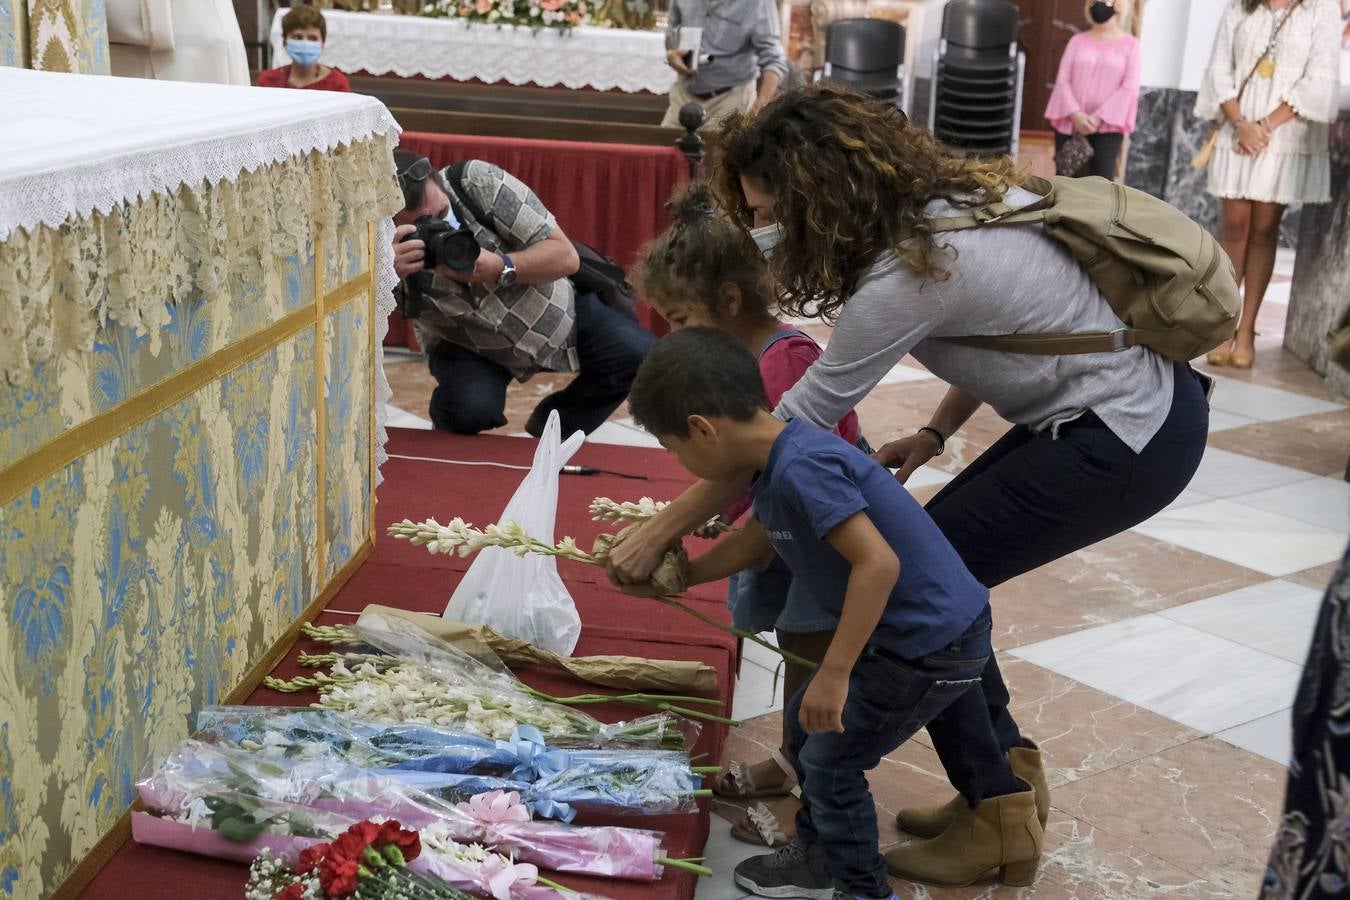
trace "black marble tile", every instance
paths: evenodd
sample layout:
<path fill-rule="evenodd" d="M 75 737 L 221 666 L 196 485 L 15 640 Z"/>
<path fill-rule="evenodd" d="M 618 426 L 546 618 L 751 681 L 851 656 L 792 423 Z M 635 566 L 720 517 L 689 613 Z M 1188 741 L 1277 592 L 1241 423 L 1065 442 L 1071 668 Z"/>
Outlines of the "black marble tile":
<path fill-rule="evenodd" d="M 1130 139 L 1125 175 L 1125 183 L 1159 197 L 1164 196 L 1172 149 L 1172 129 L 1176 114 L 1179 91 L 1174 89 L 1160 88 L 1144 88 L 1141 92 L 1136 129 Z"/>

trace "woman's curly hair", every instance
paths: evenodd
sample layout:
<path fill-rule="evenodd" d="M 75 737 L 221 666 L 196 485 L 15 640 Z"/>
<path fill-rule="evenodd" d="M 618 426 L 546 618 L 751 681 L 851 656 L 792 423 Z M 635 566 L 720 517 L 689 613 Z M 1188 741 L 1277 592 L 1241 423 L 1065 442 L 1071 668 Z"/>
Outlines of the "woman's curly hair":
<path fill-rule="evenodd" d="M 753 220 L 741 190 L 742 176 L 759 183 L 774 199 L 774 212 L 783 234 L 770 262 L 782 309 L 790 315 L 834 318 L 866 272 L 884 252 L 893 251 L 917 275 L 942 281 L 947 275 L 925 206 L 938 198 L 960 208 L 972 208 L 999 201 L 1025 178 L 1011 158 L 984 160 L 961 157 L 943 149 L 927 131 L 911 124 L 896 106 L 837 85 L 824 83 L 782 95 L 755 115 L 738 114 L 726 120 L 712 147 L 712 182 L 719 206 L 748 228 Z"/>

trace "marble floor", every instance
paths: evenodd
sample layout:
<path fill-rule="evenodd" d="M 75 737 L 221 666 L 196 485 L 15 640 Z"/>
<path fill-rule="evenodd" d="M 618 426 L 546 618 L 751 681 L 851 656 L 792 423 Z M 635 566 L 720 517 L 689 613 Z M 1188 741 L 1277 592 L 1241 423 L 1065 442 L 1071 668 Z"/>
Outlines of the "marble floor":
<path fill-rule="evenodd" d="M 1045 855 L 1035 888 L 1016 890 L 988 884 L 934 891 L 897 881 L 900 898 L 1041 897 L 1045 898 L 1254 897 L 1282 802 L 1291 702 L 1321 593 L 1350 535 L 1350 486 L 1343 481 L 1350 449 L 1350 404 L 1326 391 L 1321 379 L 1280 348 L 1293 256 L 1284 253 L 1261 317 L 1257 364 L 1252 371 L 1221 370 L 1213 404 L 1210 447 L 1190 488 L 1169 509 L 1136 528 L 1008 583 L 993 592 L 996 644 L 1021 728 L 1044 749 L 1053 796 Z M 950 789 L 923 734 L 887 758 L 870 778 L 886 847 L 903 840 L 890 822 L 901 806 L 946 800 Z M 727 744 L 726 759 L 759 760 L 779 739 L 782 697 L 767 653 L 748 645 L 733 710 L 745 722 Z M 876 446 L 924 424 L 945 388 L 908 358 L 858 408 L 865 433 Z M 923 501 L 1001 435 L 1007 424 L 983 409 L 936 463 L 916 473 L 909 487 Z M 422 422 L 432 382 L 422 362 L 390 358 L 387 367 L 395 391 L 390 423 L 414 428 Z M 736 862 L 757 851 L 731 840 L 726 823 L 715 817 L 708 862 L 720 875 L 701 884 L 697 900 L 741 897 L 730 876 Z M 554 379 L 540 379 L 511 389 L 505 433 L 518 433 L 534 402 L 554 386 Z M 622 444 L 653 444 L 621 411 L 591 439 Z M 829 329 L 807 326 L 824 342 Z"/>

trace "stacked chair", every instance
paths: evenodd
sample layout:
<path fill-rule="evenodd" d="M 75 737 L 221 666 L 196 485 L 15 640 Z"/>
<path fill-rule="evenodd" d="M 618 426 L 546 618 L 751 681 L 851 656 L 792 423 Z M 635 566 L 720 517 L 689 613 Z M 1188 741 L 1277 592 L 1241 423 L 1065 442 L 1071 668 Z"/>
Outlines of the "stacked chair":
<path fill-rule="evenodd" d="M 944 8 L 941 40 L 937 48 L 930 94 L 929 121 L 936 137 L 946 145 L 978 156 L 1017 155 L 1025 58 L 1018 48 L 1019 9 L 1010 0 L 952 0 Z"/>
<path fill-rule="evenodd" d="M 850 86 L 878 97 L 898 103 L 903 95 L 904 77 L 905 29 L 897 23 L 882 19 L 855 18 L 836 21 L 830 24 L 827 34 L 823 78 Z"/>

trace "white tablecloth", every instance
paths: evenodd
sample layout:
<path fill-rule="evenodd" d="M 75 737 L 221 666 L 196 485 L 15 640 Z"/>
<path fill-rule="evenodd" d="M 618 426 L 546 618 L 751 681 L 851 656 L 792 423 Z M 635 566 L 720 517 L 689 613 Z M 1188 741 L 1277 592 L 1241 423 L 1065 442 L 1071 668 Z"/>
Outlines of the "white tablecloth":
<path fill-rule="evenodd" d="M 324 11 L 328 32 L 322 61 L 348 74 L 362 71 L 378 75 L 393 73 L 404 77 L 451 78 L 463 81 L 475 79 L 490 83 L 502 81 L 517 85 L 556 86 L 666 94 L 676 77 L 665 61 L 665 40 L 663 32 L 582 27 L 565 34 L 550 30 L 468 24 L 464 20 L 400 15 Z M 274 66 L 288 63 L 280 23 L 285 9 L 277 11 L 271 33 Z"/>
<path fill-rule="evenodd" d="M 380 101 L 360 95 L 64 74 L 0 66 L 0 242 L 17 229 L 45 225 L 51 227 L 154 194 L 205 182 L 213 185 L 297 155 L 383 135 L 394 145 L 401 129 Z M 392 219 L 377 228 L 377 346 L 381 346 L 393 306 Z M 376 389 L 378 434 L 377 461 L 383 463 L 385 402 L 391 394 L 380 358 Z"/>

